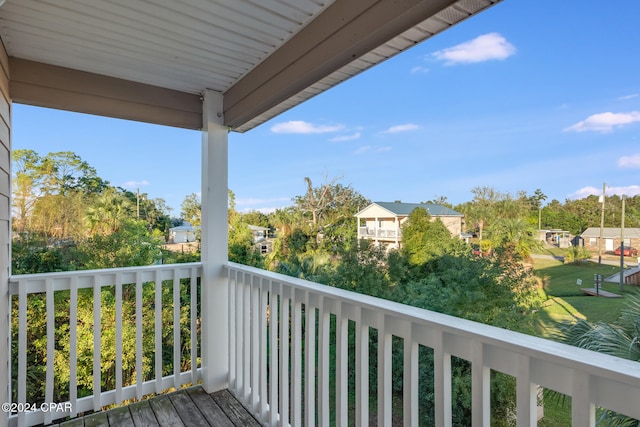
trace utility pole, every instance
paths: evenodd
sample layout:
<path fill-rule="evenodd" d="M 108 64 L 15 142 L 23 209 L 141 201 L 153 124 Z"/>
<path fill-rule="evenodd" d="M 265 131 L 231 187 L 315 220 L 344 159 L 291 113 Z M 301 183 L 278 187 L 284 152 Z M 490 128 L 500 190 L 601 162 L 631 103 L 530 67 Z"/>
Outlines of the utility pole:
<path fill-rule="evenodd" d="M 624 271 L 624 238 L 625 216 L 625 199 L 626 199 L 625 195 L 621 195 L 622 203 L 622 214 L 621 221 L 620 242 L 620 246 L 621 250 L 620 255 L 620 291 L 623 291 L 624 287 L 624 279 L 623 275 Z"/>
<path fill-rule="evenodd" d="M 140 203 L 139 188 L 137 188 L 136 195 L 136 219 L 139 220 L 140 216 Z"/>
<path fill-rule="evenodd" d="M 599 237 L 598 258 L 598 263 L 601 264 L 602 254 L 603 235 L 604 221 L 605 197 L 606 183 L 603 182 L 602 204 L 601 215 L 601 220 Z"/>

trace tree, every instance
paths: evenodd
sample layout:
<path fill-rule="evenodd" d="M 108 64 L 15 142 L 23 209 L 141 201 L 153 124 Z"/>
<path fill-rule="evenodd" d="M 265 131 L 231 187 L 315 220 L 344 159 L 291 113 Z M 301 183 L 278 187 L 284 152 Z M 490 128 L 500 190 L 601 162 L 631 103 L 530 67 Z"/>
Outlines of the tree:
<path fill-rule="evenodd" d="M 458 238 L 454 241 L 450 232 L 442 222 L 438 219 L 432 221 L 431 217 L 425 209 L 418 207 L 411 212 L 408 217 L 402 228 L 402 247 L 401 251 L 412 265 L 419 266 L 424 264 L 433 257 L 438 256 L 453 248 L 456 244 L 460 242 Z"/>
<path fill-rule="evenodd" d="M 201 225 L 201 204 L 200 199 L 196 193 L 192 193 L 187 195 L 181 205 L 181 216 L 184 220 L 189 222 L 192 226 L 197 226 Z"/>
<path fill-rule="evenodd" d="M 492 225 L 490 229 L 491 240 L 493 247 L 499 250 L 502 256 L 514 256 L 521 260 L 527 259 L 535 249 L 539 248 L 540 244 L 535 236 L 536 231 L 533 226 L 522 217 L 508 218 L 510 217 L 500 217 Z"/>
<path fill-rule="evenodd" d="M 467 204 L 464 210 L 468 223 L 474 226 L 478 229 L 478 237 L 481 242 L 483 239 L 483 232 L 494 212 L 494 204 L 503 196 L 492 187 L 488 187 L 474 187 L 471 191 L 474 197 L 471 203 Z"/>
<path fill-rule="evenodd" d="M 13 228 L 20 233 L 24 233 L 31 215 L 39 193 L 39 181 L 40 177 L 38 170 L 41 160 L 38 154 L 34 150 L 19 149 L 12 151 L 12 168 L 13 172 L 12 187 L 13 219 Z"/>
<path fill-rule="evenodd" d="M 132 207 L 128 200 L 122 195 L 117 193 L 115 189 L 110 188 L 97 197 L 93 204 L 87 208 L 86 219 L 89 225 L 89 232 L 92 236 L 97 234 L 108 235 L 118 231 L 121 227 L 125 220 L 132 217 Z"/>
<path fill-rule="evenodd" d="M 353 226 L 354 230 L 356 226 L 355 218 L 353 216 L 357 211 L 368 204 L 368 200 L 361 195 L 350 186 L 344 186 L 338 183 L 340 178 L 329 179 L 325 178 L 325 182 L 318 187 L 314 187 L 310 178 L 304 177 L 307 187 L 307 193 L 303 196 L 298 196 L 293 199 L 298 209 L 305 215 L 309 222 L 308 229 L 314 236 L 341 221 L 348 219 L 353 221 Z"/>

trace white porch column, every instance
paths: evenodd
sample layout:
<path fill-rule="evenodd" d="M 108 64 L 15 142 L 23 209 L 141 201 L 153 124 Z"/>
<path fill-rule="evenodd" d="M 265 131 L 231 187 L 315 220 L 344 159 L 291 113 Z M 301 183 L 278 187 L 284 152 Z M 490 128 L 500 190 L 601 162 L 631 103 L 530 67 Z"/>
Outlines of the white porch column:
<path fill-rule="evenodd" d="M 228 283 L 223 269 L 228 259 L 228 130 L 223 124 L 223 95 L 218 92 L 207 90 L 204 94 L 203 116 L 202 171 L 202 219 L 201 232 L 203 273 L 201 314 L 202 318 L 202 385 L 208 393 L 227 388 L 229 368 L 229 330 Z"/>

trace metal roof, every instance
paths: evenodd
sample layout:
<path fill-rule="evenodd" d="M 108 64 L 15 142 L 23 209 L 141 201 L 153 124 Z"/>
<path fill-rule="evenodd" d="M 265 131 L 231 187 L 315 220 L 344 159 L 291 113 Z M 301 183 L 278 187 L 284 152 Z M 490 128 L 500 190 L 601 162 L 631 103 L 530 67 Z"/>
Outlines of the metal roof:
<path fill-rule="evenodd" d="M 190 128 L 198 128 L 197 98 L 207 89 L 224 93 L 224 122 L 235 131 L 246 131 L 317 94 L 493 5 L 501 0 L 112 0 L 8 0 L 0 9 L 0 35 L 10 60 L 13 99 L 17 102 L 156 122 Z M 123 102 L 156 109 L 159 115 L 139 116 L 123 107 Z M 131 92 L 146 92 L 149 99 L 165 97 L 176 102 L 152 101 L 150 105 L 138 98 L 131 99 Z M 56 67 L 78 71 L 66 80 L 62 77 L 42 78 L 56 73 Z M 97 106 L 89 105 L 79 94 L 100 98 Z M 101 85 L 117 87 L 113 90 L 91 89 Z M 70 95 L 68 100 L 61 100 L 61 94 Z M 154 92 L 155 87 L 170 91 Z"/>
<path fill-rule="evenodd" d="M 463 214 L 444 206 L 428 203 L 413 203 L 391 202 L 374 202 L 373 204 L 381 207 L 398 216 L 408 216 L 415 208 L 423 208 L 432 216 L 456 216 L 463 217 Z"/>
<path fill-rule="evenodd" d="M 603 231 L 603 238 L 619 238 L 621 229 L 619 228 L 604 227 L 602 231 Z M 600 238 L 600 227 L 589 227 L 579 236 L 586 238 L 592 237 L 593 238 Z M 624 228 L 624 238 L 640 238 L 640 228 Z"/>

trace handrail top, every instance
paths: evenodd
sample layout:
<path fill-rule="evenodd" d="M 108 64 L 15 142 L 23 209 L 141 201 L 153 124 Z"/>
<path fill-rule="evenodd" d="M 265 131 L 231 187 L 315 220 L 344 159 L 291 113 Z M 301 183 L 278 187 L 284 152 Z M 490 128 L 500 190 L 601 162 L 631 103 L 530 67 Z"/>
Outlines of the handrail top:
<path fill-rule="evenodd" d="M 189 263 L 164 264 L 113 268 L 98 269 L 65 271 L 41 273 L 35 273 L 10 275 L 9 279 L 9 283 L 16 283 L 20 280 L 24 280 L 41 279 L 47 277 L 59 278 L 63 277 L 84 276 L 91 276 L 105 274 L 130 273 L 130 272 L 141 271 L 172 270 L 178 268 L 183 269 L 195 267 L 202 267 L 202 262 L 193 262 Z"/>

